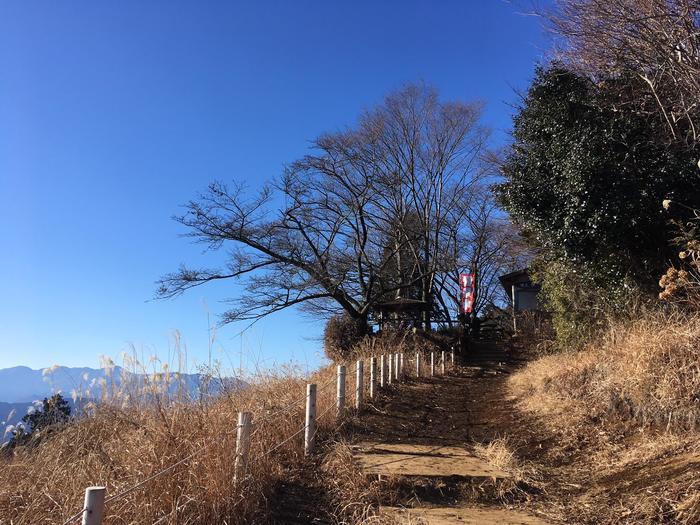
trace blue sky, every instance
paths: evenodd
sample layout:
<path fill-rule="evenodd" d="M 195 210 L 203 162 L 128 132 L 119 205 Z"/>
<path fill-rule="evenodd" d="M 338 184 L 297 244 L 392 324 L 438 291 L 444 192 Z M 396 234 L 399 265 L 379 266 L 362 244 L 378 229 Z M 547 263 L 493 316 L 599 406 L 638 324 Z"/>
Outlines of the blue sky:
<path fill-rule="evenodd" d="M 515 88 L 526 88 L 536 62 L 545 57 L 548 44 L 536 18 L 521 15 L 511 3 L 499 1 L 288 1 L 284 2 L 133 2 L 2 2 L 0 12 L 0 368 L 24 364 L 36 368 L 58 363 L 70 366 L 97 366 L 99 354 L 117 356 L 132 343 L 140 352 L 168 357 L 178 330 L 187 349 L 189 366 L 208 360 L 208 326 L 224 308 L 220 301 L 236 292 L 225 284 L 196 289 L 176 300 L 152 301 L 155 279 L 182 263 L 206 264 L 211 258 L 179 235 L 184 231 L 170 217 L 212 180 L 246 180 L 254 186 L 278 174 L 284 164 L 304 154 L 315 135 L 353 124 L 359 112 L 406 82 L 423 81 L 436 86 L 445 99 L 481 99 L 487 104 L 483 122 L 494 129 L 494 146 L 506 140 Z M 291 360 L 313 368 L 321 362 L 321 323 L 291 310 L 264 320 L 240 338 L 241 326 L 227 326 L 217 331 L 213 354 L 227 366 L 264 367 Z"/>

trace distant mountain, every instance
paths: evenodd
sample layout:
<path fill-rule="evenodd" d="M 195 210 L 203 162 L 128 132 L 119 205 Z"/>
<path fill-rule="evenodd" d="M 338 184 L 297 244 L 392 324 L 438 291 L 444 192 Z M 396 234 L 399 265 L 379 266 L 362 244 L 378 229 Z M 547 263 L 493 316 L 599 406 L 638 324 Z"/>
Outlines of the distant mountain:
<path fill-rule="evenodd" d="M 73 391 L 84 393 L 86 389 L 91 388 L 93 397 L 99 395 L 99 383 L 103 380 L 113 381 L 118 386 L 124 376 L 137 381 L 145 377 L 140 374 L 133 374 L 118 366 L 113 369 L 110 379 L 104 369 L 96 369 L 84 367 L 51 367 L 50 372 L 46 369 L 37 370 L 22 366 L 0 369 L 0 402 L 11 403 L 22 403 L 40 400 L 57 392 L 62 392 L 67 399 Z M 202 374 L 181 374 L 179 384 L 184 386 L 191 396 L 198 396 L 203 378 Z M 226 378 L 227 385 L 234 388 L 246 385 L 240 379 Z M 210 386 L 210 391 L 216 392 L 219 381 L 214 379 Z M 171 382 L 171 392 L 179 386 L 173 378 Z"/>
<path fill-rule="evenodd" d="M 40 401 L 58 392 L 62 393 L 72 406 L 72 393 L 75 391 L 79 397 L 99 397 L 101 392 L 100 385 L 101 380 L 113 381 L 116 386 L 120 385 L 123 377 L 129 378 L 130 383 L 143 384 L 146 376 L 127 372 L 117 365 L 109 378 L 104 370 L 82 367 L 51 367 L 50 373 L 46 370 L 36 370 L 22 366 L 0 369 L 0 444 L 4 441 L 5 428 L 9 424 L 16 425 L 27 412 L 34 401 Z M 179 381 L 171 380 L 170 391 L 174 392 L 182 385 L 191 397 L 196 398 L 200 396 L 200 390 L 204 377 L 200 374 L 181 374 Z M 224 378 L 223 381 L 228 388 L 243 388 L 248 385 L 243 381 L 233 378 Z M 208 389 L 209 394 L 215 394 L 221 389 L 221 382 L 217 379 L 210 382 Z"/>

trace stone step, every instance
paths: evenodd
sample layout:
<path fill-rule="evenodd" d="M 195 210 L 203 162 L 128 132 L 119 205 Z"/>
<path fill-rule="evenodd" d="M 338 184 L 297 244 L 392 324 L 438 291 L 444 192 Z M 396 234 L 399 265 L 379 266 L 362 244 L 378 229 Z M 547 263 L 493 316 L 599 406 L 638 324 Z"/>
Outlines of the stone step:
<path fill-rule="evenodd" d="M 367 442 L 358 444 L 352 447 L 353 456 L 364 473 L 374 475 L 415 476 L 428 477 L 448 477 L 455 476 L 469 478 L 482 478 L 501 479 L 510 477 L 510 474 L 494 467 L 484 460 L 474 455 L 469 451 L 463 448 L 451 446 L 440 446 L 393 443 L 371 443 Z"/>
<path fill-rule="evenodd" d="M 391 517 L 401 523 L 436 525 L 450 525 L 454 524 L 469 525 L 547 525 L 547 523 L 536 517 L 517 511 L 505 509 L 496 509 L 481 507 L 457 507 L 423 508 L 414 509 L 395 507 L 380 507 L 380 514 Z"/>

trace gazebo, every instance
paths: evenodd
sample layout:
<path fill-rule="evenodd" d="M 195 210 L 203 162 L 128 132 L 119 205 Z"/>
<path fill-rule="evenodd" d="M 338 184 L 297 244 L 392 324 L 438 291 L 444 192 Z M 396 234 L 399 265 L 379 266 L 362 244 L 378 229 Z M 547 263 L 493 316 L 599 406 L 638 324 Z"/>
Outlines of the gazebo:
<path fill-rule="evenodd" d="M 416 326 L 423 321 L 423 312 L 431 310 L 429 303 L 418 299 L 400 298 L 395 299 L 377 304 L 374 310 L 374 316 L 380 331 L 388 324 L 399 326 Z"/>

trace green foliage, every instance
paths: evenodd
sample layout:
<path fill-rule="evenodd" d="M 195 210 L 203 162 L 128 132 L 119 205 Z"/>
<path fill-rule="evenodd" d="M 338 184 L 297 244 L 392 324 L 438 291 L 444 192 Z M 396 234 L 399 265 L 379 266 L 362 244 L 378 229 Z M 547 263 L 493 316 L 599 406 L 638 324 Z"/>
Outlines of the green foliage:
<path fill-rule="evenodd" d="M 543 300 L 552 313 L 558 339 L 566 345 L 587 337 L 601 325 L 609 314 L 619 312 L 636 291 L 652 292 L 669 259 L 675 252 L 670 241 L 673 235 L 661 204 L 664 199 L 682 196 L 685 201 L 700 203 L 700 189 L 691 151 L 680 146 L 669 146 L 659 140 L 662 124 L 616 103 L 615 97 L 626 80 L 622 78 L 596 84 L 556 65 L 547 69 L 540 68 L 514 122 L 514 143 L 501 169 L 506 181 L 495 188 L 499 202 L 541 249 L 535 277 L 543 284 Z"/>
<path fill-rule="evenodd" d="M 624 314 L 631 304 L 640 297 L 640 292 L 632 282 L 623 282 L 620 286 L 610 287 L 601 286 L 595 275 L 591 275 L 585 267 L 579 268 L 563 260 L 547 260 L 541 257 L 532 262 L 533 279 L 541 284 L 540 298 L 550 313 L 558 345 L 563 348 L 578 348 L 590 340 L 592 336 L 606 327 L 609 321 Z"/>
<path fill-rule="evenodd" d="M 66 422 L 70 419 L 71 410 L 69 405 L 65 398 L 60 394 L 55 394 L 49 398 L 44 398 L 41 409 L 25 415 L 22 419 L 24 426 L 20 426 L 13 434 L 12 438 L 9 443 L 9 447 L 13 447 L 25 443 L 33 433 L 38 434 L 47 429 Z"/>
<path fill-rule="evenodd" d="M 31 432 L 40 431 L 51 426 L 62 423 L 67 422 L 70 417 L 71 411 L 69 404 L 61 394 L 55 394 L 49 398 L 44 398 L 42 405 L 42 409 L 29 414 L 25 415 L 22 421 L 26 424 Z"/>
<path fill-rule="evenodd" d="M 517 222 L 532 234 L 553 258 L 565 260 L 577 268 L 584 268 L 600 286 L 620 287 L 628 278 L 644 287 L 653 286 L 671 254 L 669 226 L 661 205 L 663 199 L 679 196 L 700 203 L 700 194 L 691 152 L 659 143 L 661 124 L 623 107 L 611 108 L 611 101 L 603 99 L 609 95 L 605 82 L 598 86 L 556 65 L 549 69 L 540 69 L 515 120 L 513 147 L 503 166 L 506 181 L 496 188 L 500 202 Z"/>

